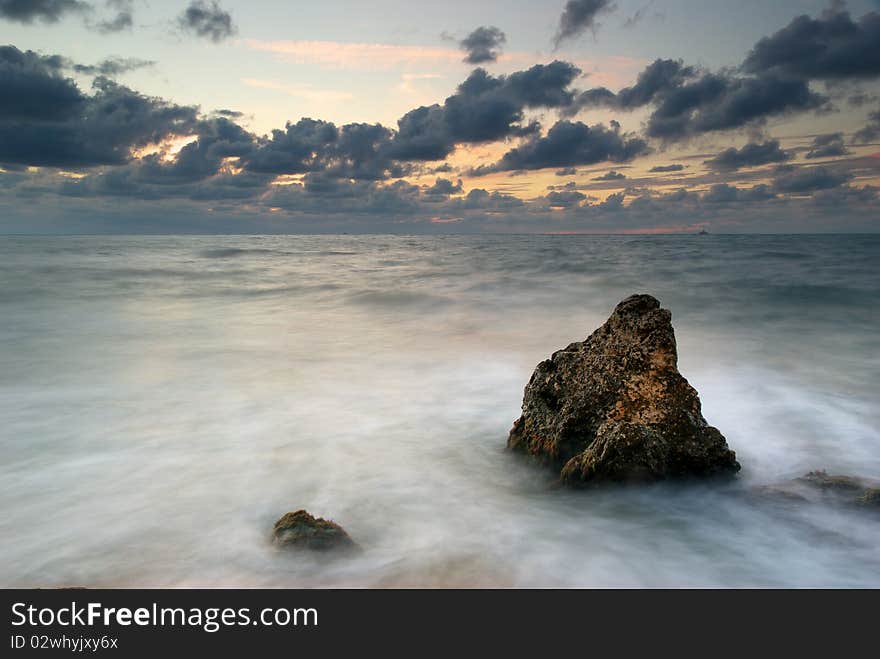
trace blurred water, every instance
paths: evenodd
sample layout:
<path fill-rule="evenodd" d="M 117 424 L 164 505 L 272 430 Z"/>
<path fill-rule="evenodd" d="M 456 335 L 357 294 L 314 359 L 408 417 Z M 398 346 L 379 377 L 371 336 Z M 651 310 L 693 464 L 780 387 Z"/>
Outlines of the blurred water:
<path fill-rule="evenodd" d="M 880 586 L 880 520 L 863 513 L 786 502 L 768 503 L 741 496 L 749 487 L 802 474 L 814 467 L 880 479 L 880 337 L 880 238 L 867 236 L 507 237 L 8 237 L 0 239 L 0 586 L 309 586 L 313 585 L 714 586 Z M 618 300 L 634 292 L 651 292 L 673 311 L 683 373 L 701 393 L 705 417 L 724 432 L 744 467 L 736 485 L 664 485 L 572 493 L 553 487 L 550 474 L 503 451 L 508 429 L 519 411 L 523 387 L 537 362 L 601 324 Z M 330 562 L 278 553 L 267 540 L 273 523 L 282 513 L 302 507 L 342 523 L 366 550 L 357 558 Z"/>

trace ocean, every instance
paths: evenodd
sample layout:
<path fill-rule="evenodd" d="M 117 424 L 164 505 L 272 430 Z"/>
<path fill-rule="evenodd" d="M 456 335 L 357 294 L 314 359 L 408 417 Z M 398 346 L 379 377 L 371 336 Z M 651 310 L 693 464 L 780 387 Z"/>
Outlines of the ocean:
<path fill-rule="evenodd" d="M 465 586 L 570 587 L 880 586 L 880 518 L 865 511 L 749 496 L 753 488 L 794 478 L 816 468 L 880 480 L 880 236 L 330 236 L 0 237 L 0 585 L 124 587 Z M 700 393 L 705 418 L 723 432 L 744 468 L 735 482 L 642 485 L 573 491 L 555 486 L 552 473 L 504 450 L 534 365 L 557 349 L 591 334 L 624 296 L 650 292 L 673 314 L 681 372 Z M 301 508 L 339 522 L 364 549 L 359 555 L 334 560 L 280 551 L 270 543 L 272 525 L 283 513 Z"/>

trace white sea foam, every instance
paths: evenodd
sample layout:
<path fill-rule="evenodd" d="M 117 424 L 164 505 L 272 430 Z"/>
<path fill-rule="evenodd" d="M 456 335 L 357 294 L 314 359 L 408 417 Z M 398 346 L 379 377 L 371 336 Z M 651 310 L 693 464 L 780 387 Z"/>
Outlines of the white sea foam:
<path fill-rule="evenodd" d="M 0 448 L 0 585 L 73 586 L 517 585 L 522 586 L 880 586 L 880 520 L 865 513 L 744 497 L 749 487 L 791 477 L 816 468 L 880 479 L 880 412 L 877 407 L 880 240 L 836 237 L 699 237 L 663 238 L 522 237 L 290 237 L 88 238 L 7 238 L 0 242 Z M 724 432 L 744 466 L 737 485 L 666 485 L 582 492 L 554 489 L 550 474 L 503 451 L 503 446 L 535 363 L 598 326 L 619 299 L 637 291 L 654 293 L 674 314 L 682 372 L 700 390 L 706 418 Z M 337 520 L 366 550 L 354 559 L 331 562 L 276 552 L 267 540 L 274 519 L 298 507 Z"/>

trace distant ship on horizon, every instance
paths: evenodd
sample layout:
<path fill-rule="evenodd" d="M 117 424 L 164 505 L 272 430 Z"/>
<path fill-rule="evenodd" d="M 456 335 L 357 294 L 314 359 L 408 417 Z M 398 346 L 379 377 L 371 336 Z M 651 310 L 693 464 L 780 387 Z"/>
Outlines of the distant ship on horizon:
<path fill-rule="evenodd" d="M 706 229 L 702 229 L 696 234 L 699 235 L 709 235 L 709 233 Z"/>

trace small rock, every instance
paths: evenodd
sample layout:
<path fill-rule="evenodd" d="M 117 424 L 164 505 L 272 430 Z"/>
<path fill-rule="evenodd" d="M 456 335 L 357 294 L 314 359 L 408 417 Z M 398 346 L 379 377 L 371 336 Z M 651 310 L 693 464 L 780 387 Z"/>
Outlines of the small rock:
<path fill-rule="evenodd" d="M 357 545 L 343 528 L 332 521 L 314 517 L 303 509 L 287 513 L 275 523 L 273 531 L 273 540 L 277 546 L 323 551 L 332 550 L 349 550 L 356 549 Z"/>
<path fill-rule="evenodd" d="M 827 503 L 849 505 L 880 510 L 880 484 L 861 478 L 844 475 L 832 475 L 823 470 L 816 470 L 787 482 L 758 488 L 759 493 L 816 503 L 822 501 Z"/>
<path fill-rule="evenodd" d="M 741 467 L 722 434 L 703 419 L 698 394 L 677 369 L 677 349 L 670 313 L 651 295 L 634 295 L 619 303 L 607 321 L 583 342 L 573 343 L 539 364 L 525 389 L 521 417 L 515 421 L 508 440 L 508 448 L 533 456 L 559 470 L 562 481 L 572 484 L 605 481 L 650 481 L 663 479 L 736 473 Z"/>

